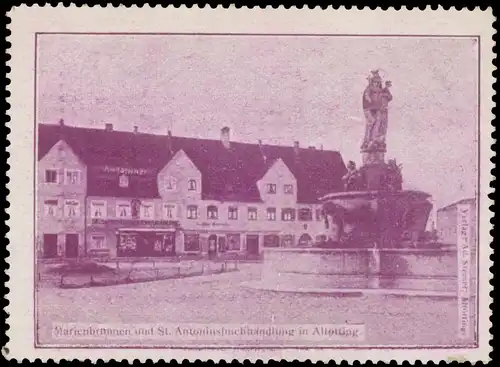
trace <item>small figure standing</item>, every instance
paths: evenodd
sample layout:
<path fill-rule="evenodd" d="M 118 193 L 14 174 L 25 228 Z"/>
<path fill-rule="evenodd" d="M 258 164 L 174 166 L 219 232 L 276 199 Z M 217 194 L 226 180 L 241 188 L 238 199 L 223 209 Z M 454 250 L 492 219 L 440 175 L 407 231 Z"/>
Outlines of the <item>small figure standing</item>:
<path fill-rule="evenodd" d="M 360 178 L 360 174 L 356 167 L 356 166 L 355 162 L 351 161 L 349 161 L 347 165 L 347 172 L 343 177 L 342 179 L 344 183 L 344 190 L 347 191 L 354 191 L 358 189 L 359 182 Z"/>

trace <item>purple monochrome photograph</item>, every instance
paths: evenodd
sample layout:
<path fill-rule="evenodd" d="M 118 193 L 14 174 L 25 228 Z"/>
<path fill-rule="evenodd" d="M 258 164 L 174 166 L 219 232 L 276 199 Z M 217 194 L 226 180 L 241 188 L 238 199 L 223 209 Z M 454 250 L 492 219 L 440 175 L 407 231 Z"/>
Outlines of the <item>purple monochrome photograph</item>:
<path fill-rule="evenodd" d="M 253 35 L 38 34 L 37 39 L 36 102 L 36 255 L 35 336 L 37 345 L 62 347 L 221 348 L 317 347 L 321 348 L 406 347 L 473 347 L 477 344 L 476 291 L 478 152 L 478 37 L 400 37 Z"/>

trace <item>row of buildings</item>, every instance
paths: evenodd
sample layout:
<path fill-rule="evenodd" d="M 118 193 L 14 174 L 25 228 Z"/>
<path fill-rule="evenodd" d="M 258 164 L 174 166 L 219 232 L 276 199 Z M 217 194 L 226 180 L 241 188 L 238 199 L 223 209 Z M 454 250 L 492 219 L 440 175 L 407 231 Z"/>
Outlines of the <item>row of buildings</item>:
<path fill-rule="evenodd" d="M 39 124 L 37 138 L 38 154 L 37 177 L 37 244 L 40 255 L 47 258 L 93 255 L 118 256 L 167 256 L 177 254 L 226 251 L 258 255 L 264 246 L 306 246 L 326 239 L 326 229 L 318 198 L 328 193 L 341 190 L 346 168 L 339 152 L 312 148 L 302 148 L 297 141 L 291 146 L 240 143 L 231 141 L 229 128 L 222 128 L 220 140 L 209 140 L 173 136 L 169 130 L 163 135 L 144 134 L 136 129 L 129 132 L 115 131 L 110 123 L 99 129 L 69 126 L 60 120 L 59 124 Z"/>

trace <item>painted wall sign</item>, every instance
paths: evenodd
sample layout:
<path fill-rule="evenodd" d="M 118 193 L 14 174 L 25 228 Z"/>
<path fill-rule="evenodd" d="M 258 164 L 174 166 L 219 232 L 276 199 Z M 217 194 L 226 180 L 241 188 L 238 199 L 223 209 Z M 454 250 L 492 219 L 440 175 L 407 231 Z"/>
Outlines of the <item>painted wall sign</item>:
<path fill-rule="evenodd" d="M 197 225 L 203 227 L 226 227 L 230 225 L 228 223 L 220 222 L 198 222 Z"/>
<path fill-rule="evenodd" d="M 141 168 L 129 168 L 125 167 L 109 166 L 98 167 L 103 173 L 111 173 L 121 175 L 134 175 L 138 176 L 151 175 L 155 173 L 155 171 L 151 169 Z"/>
<path fill-rule="evenodd" d="M 124 219 L 107 219 L 93 218 L 91 223 L 95 225 L 98 224 L 104 225 L 108 224 L 128 226 L 159 226 L 178 227 L 179 223 L 178 221 L 158 220 L 151 221 L 151 220 Z"/>

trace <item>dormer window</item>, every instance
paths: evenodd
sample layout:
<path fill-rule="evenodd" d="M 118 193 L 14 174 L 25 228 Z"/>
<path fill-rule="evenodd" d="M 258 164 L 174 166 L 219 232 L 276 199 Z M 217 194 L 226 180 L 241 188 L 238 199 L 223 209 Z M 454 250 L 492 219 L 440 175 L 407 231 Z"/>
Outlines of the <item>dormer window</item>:
<path fill-rule="evenodd" d="M 267 184 L 267 193 L 270 194 L 276 194 L 276 184 L 269 183 L 271 184 Z"/>
<path fill-rule="evenodd" d="M 124 188 L 130 187 L 129 186 L 129 177 L 127 175 L 123 174 L 122 173 L 119 177 L 119 187 Z"/>
<path fill-rule="evenodd" d="M 197 191 L 197 184 L 196 180 L 192 179 L 191 178 L 188 182 L 188 190 L 191 191 Z"/>
<path fill-rule="evenodd" d="M 292 194 L 294 193 L 294 189 L 293 185 L 289 184 L 285 184 L 284 187 L 284 193 L 287 194 Z"/>

